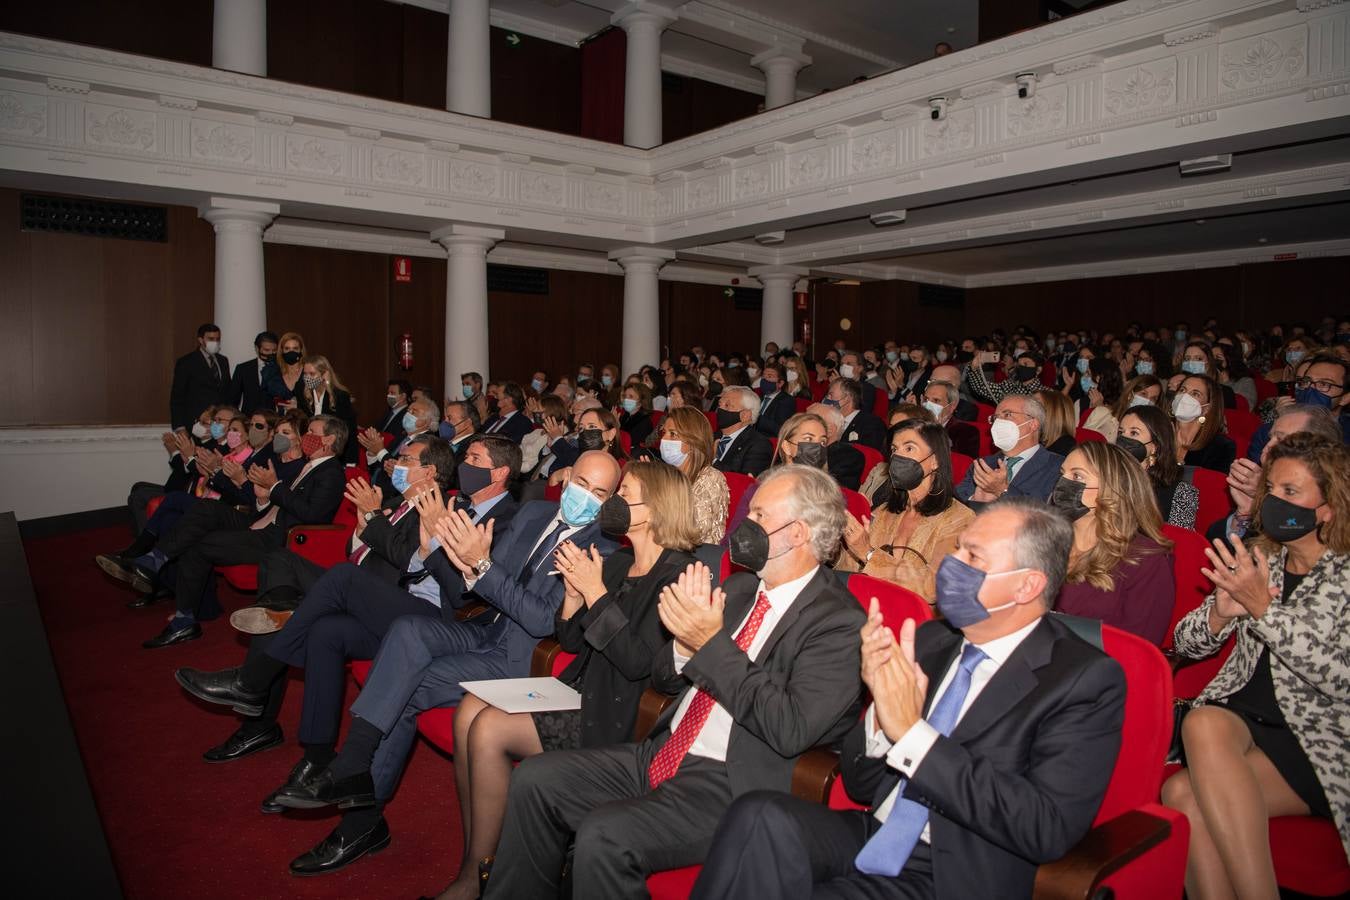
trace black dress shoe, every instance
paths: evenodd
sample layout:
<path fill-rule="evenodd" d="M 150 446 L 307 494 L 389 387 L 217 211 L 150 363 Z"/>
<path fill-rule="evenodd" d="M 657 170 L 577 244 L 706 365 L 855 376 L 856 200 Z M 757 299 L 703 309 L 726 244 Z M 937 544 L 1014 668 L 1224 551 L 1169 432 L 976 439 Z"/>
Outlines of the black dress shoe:
<path fill-rule="evenodd" d="M 382 817 L 370 831 L 354 839 L 348 840 L 339 834 L 340 826 L 312 849 L 289 863 L 291 874 L 298 876 L 315 876 L 337 871 L 349 865 L 365 855 L 376 853 L 388 847 L 391 839 L 387 823 Z"/>
<path fill-rule="evenodd" d="M 129 582 L 134 589 L 143 594 L 154 593 L 157 589 L 157 573 L 135 562 L 131 562 L 128 567 L 130 574 Z"/>
<path fill-rule="evenodd" d="M 128 609 L 138 609 L 147 607 L 163 599 L 169 598 L 173 596 L 173 591 L 167 587 L 161 586 L 150 592 L 139 595 L 137 598 L 125 604 Z"/>
<path fill-rule="evenodd" d="M 223 743 L 211 748 L 203 754 L 203 760 L 213 763 L 221 763 L 241 759 L 247 756 L 273 748 L 283 743 L 284 737 L 281 727 L 274 722 L 271 727 L 261 732 L 250 735 L 241 735 L 239 730 L 230 735 Z"/>
<path fill-rule="evenodd" d="M 194 621 L 185 627 L 175 629 L 171 620 L 158 635 L 142 643 L 143 649 L 155 649 L 182 643 L 201 638 L 203 633 L 199 624 Z"/>
<path fill-rule="evenodd" d="M 261 716 L 268 692 L 250 692 L 239 679 L 240 669 L 236 667 L 213 672 L 205 672 L 191 668 L 181 668 L 175 671 L 175 679 L 188 692 L 198 698 L 210 703 L 232 707 L 237 712 L 245 716 Z"/>
<path fill-rule="evenodd" d="M 107 574 L 115 579 L 128 584 L 132 582 L 133 574 L 131 566 L 131 560 L 125 558 L 119 554 L 98 554 L 93 558 L 97 565 Z"/>
<path fill-rule="evenodd" d="M 281 791 L 302 789 L 310 784 L 324 769 L 315 762 L 302 758 L 292 769 L 285 783 L 266 797 L 259 806 L 263 814 L 274 814 L 283 812 L 285 807 L 275 801 L 277 796 Z"/>
<path fill-rule="evenodd" d="M 308 784 L 294 788 L 284 788 L 276 793 L 275 800 L 281 806 L 294 809 L 312 809 L 334 806 L 343 809 L 373 806 L 375 802 L 373 779 L 369 770 L 339 780 L 334 778 L 330 768 L 326 768 Z"/>

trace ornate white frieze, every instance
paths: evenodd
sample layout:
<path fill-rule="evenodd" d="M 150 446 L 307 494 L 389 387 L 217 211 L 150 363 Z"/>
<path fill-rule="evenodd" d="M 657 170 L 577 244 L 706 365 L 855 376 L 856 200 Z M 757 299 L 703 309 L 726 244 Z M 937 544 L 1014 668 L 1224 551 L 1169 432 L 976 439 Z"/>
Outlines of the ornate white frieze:
<path fill-rule="evenodd" d="M 1176 99 L 1176 58 L 1170 57 L 1156 61 L 1109 72 L 1104 75 L 1104 95 L 1103 108 L 1106 114 L 1112 116 L 1150 111 L 1175 103 Z"/>
<path fill-rule="evenodd" d="M 1307 64 L 1307 26 L 1300 26 L 1224 43 L 1220 47 L 1220 68 L 1219 79 L 1221 90 L 1232 91 L 1287 82 L 1303 74 Z"/>
<path fill-rule="evenodd" d="M 200 120 L 194 120 L 191 125 L 192 137 L 192 156 L 201 158 L 226 161 L 243 164 L 249 163 L 253 159 L 254 151 L 254 129 L 244 126 Z"/>
<path fill-rule="evenodd" d="M 6 92 L 0 94 L 0 131 L 12 132 L 32 137 L 42 136 L 46 128 L 46 99 L 37 96 Z"/>

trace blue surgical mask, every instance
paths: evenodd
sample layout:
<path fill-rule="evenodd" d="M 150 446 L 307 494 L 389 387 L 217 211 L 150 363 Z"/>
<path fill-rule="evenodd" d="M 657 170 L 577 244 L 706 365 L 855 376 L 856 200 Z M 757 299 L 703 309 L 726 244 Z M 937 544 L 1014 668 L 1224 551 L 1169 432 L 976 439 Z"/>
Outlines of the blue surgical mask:
<path fill-rule="evenodd" d="M 1141 360 L 1136 362 L 1135 367 L 1135 372 L 1139 375 L 1152 375 L 1155 371 L 1155 365 L 1153 361 L 1149 360 Z"/>
<path fill-rule="evenodd" d="M 893 364 L 898 360 L 899 356 L 898 351 L 891 350 L 886 352 L 885 356 L 888 361 Z"/>
<path fill-rule="evenodd" d="M 1292 366 L 1297 365 L 1304 359 L 1306 355 L 1305 351 L 1299 350 L 1290 350 L 1285 353 L 1285 358 L 1287 363 Z"/>
<path fill-rule="evenodd" d="M 467 384 L 462 384 L 462 395 L 465 399 L 469 399 L 474 396 L 474 392 L 472 386 Z"/>
<path fill-rule="evenodd" d="M 1087 358 L 1081 357 L 1077 359 L 1076 365 L 1079 373 L 1088 373 L 1090 366 L 1090 360 Z"/>
<path fill-rule="evenodd" d="M 576 527 L 588 525 L 596 518 L 602 504 L 594 494 L 569 481 L 562 494 L 560 504 L 562 517 L 567 524 Z"/>
<path fill-rule="evenodd" d="M 638 401 L 633 398 L 623 398 L 621 402 L 622 408 L 630 415 L 636 412 L 638 408 Z"/>
<path fill-rule="evenodd" d="M 410 485 L 408 470 L 408 466 L 397 465 L 392 469 L 391 479 L 391 483 L 398 492 L 403 493 L 407 491 Z"/>
<path fill-rule="evenodd" d="M 682 441 L 676 440 L 663 439 L 660 443 L 660 454 L 663 461 L 672 466 L 679 467 L 684 463 L 688 455 L 683 449 Z"/>
<path fill-rule="evenodd" d="M 1179 329 L 1174 332 L 1174 339 L 1179 342 L 1185 340 L 1188 332 L 1184 329 Z"/>
<path fill-rule="evenodd" d="M 213 440 L 220 441 L 224 438 L 227 430 L 227 425 L 219 422 L 213 422 L 210 426 L 210 433 Z"/>
<path fill-rule="evenodd" d="M 840 401 L 829 397 L 824 397 L 821 402 L 826 405 L 836 408 L 840 408 Z"/>
<path fill-rule="evenodd" d="M 417 417 L 410 411 L 403 414 L 402 419 L 402 425 L 405 432 L 410 433 L 414 432 L 417 428 Z"/>
<path fill-rule="evenodd" d="M 1295 399 L 1297 403 L 1315 406 L 1330 410 L 1333 402 L 1332 398 L 1310 385 L 1310 386 L 1296 390 Z"/>
<path fill-rule="evenodd" d="M 532 379 L 531 386 L 536 393 L 541 393 L 546 386 L 545 382 L 538 379 Z"/>
<path fill-rule="evenodd" d="M 952 627 L 962 629 L 990 618 L 990 614 L 1016 606 L 1014 601 L 993 608 L 986 608 L 978 599 L 985 581 L 989 578 L 1026 571 L 1026 569 L 1018 569 L 1000 573 L 986 573 L 962 561 L 954 556 L 949 555 L 943 559 L 936 574 L 936 604 L 939 611 Z"/>
<path fill-rule="evenodd" d="M 1085 392 L 1091 391 L 1096 385 L 1093 379 L 1087 375 L 1083 375 L 1080 379 L 1080 383 L 1081 389 Z"/>
<path fill-rule="evenodd" d="M 1194 375 L 1201 375 L 1205 373 L 1206 369 L 1206 363 L 1202 360 L 1184 360 L 1181 365 L 1181 368 L 1184 373 Z"/>
<path fill-rule="evenodd" d="M 605 374 L 601 376 L 601 383 L 603 387 L 608 388 L 612 387 L 613 383 L 613 376 Z"/>

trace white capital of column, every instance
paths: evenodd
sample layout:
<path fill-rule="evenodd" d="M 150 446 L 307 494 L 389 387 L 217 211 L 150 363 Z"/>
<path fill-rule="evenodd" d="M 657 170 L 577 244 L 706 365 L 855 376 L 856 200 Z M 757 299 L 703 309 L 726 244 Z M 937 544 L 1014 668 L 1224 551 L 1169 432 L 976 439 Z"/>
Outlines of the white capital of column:
<path fill-rule="evenodd" d="M 217 0 L 213 5 L 213 67 L 264 77 L 267 73 L 267 48 L 266 0 Z"/>
<path fill-rule="evenodd" d="M 622 329 L 622 374 L 635 373 L 645 364 L 658 365 L 660 360 L 659 293 L 658 272 L 665 263 L 675 258 L 674 251 L 651 247 L 631 247 L 609 252 L 608 258 L 619 263 L 625 272 Z"/>
<path fill-rule="evenodd" d="M 450 111 L 487 118 L 491 116 L 490 40 L 489 0 L 449 0 L 448 54 L 447 61 L 446 108 Z"/>
<path fill-rule="evenodd" d="M 504 238 L 504 230 L 455 224 L 433 231 L 430 237 L 447 249 L 446 309 L 444 343 L 444 396 L 460 396 L 460 374 L 468 372 L 479 372 L 485 381 L 489 380 L 489 336 L 486 273 L 486 255 L 493 245 Z"/>
<path fill-rule="evenodd" d="M 748 269 L 748 274 L 760 281 L 763 287 L 760 348 L 772 340 L 780 347 L 790 347 L 793 342 L 793 290 L 797 281 L 808 274 L 806 269 L 787 266 L 765 266 Z"/>
<path fill-rule="evenodd" d="M 792 103 L 796 100 L 796 77 L 799 70 L 811 64 L 812 59 L 798 50 L 788 47 L 773 47 L 753 57 L 751 61 L 752 66 L 759 68 L 765 73 L 766 81 L 765 110 L 771 109 Z"/>
<path fill-rule="evenodd" d="M 233 365 L 252 358 L 254 337 L 266 328 L 266 305 L 262 233 L 280 212 L 278 204 L 227 198 L 213 197 L 199 207 L 199 215 L 213 225 L 216 236 L 214 278 L 214 321 L 222 330 L 222 350 Z"/>
<path fill-rule="evenodd" d="M 624 141 L 626 145 L 645 149 L 659 145 L 662 141 L 661 69 L 661 32 L 678 17 L 670 9 L 640 0 L 628 4 L 612 15 L 610 22 L 627 33 L 624 106 Z"/>

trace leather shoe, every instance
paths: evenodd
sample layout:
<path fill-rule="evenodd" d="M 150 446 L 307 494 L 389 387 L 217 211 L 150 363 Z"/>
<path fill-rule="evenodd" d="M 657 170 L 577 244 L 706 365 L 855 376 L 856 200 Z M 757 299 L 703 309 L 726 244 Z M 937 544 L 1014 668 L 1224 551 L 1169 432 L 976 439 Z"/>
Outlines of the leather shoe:
<path fill-rule="evenodd" d="M 286 782 L 266 797 L 259 806 L 263 814 L 274 814 L 283 812 L 285 807 L 276 802 L 277 795 L 283 791 L 305 788 L 325 769 L 318 764 L 303 757 L 292 769 Z"/>
<path fill-rule="evenodd" d="M 270 634 L 280 630 L 293 614 L 290 610 L 282 611 L 271 609 L 260 605 L 256 605 L 235 610 L 230 616 L 230 624 L 237 630 L 245 634 L 256 635 Z"/>
<path fill-rule="evenodd" d="M 144 594 L 153 593 L 157 588 L 157 574 L 135 562 L 131 562 L 128 566 L 130 573 L 129 583 L 137 591 Z"/>
<path fill-rule="evenodd" d="M 173 596 L 172 590 L 166 587 L 161 586 L 150 592 L 142 594 L 135 599 L 127 603 L 126 607 L 130 609 L 137 609 L 144 608 L 161 600 Z"/>
<path fill-rule="evenodd" d="M 174 628 L 172 619 L 158 635 L 142 643 L 143 649 L 156 649 L 190 641 L 201 638 L 203 634 L 201 627 L 195 621 L 184 627 Z"/>
<path fill-rule="evenodd" d="M 247 736 L 241 735 L 239 730 L 230 735 L 223 743 L 207 750 L 203 755 L 205 762 L 220 763 L 241 759 L 247 756 L 273 748 L 283 743 L 284 737 L 281 727 L 276 722 L 271 727 L 261 732 Z"/>
<path fill-rule="evenodd" d="M 275 801 L 281 806 L 294 809 L 315 809 L 334 805 L 341 809 L 375 806 L 373 778 L 370 772 L 366 771 L 341 779 L 335 779 L 330 768 L 325 768 L 309 784 L 294 788 L 286 787 L 276 792 Z"/>
<path fill-rule="evenodd" d="M 99 554 L 94 557 L 94 561 L 105 573 L 119 581 L 130 584 L 133 578 L 133 574 L 130 561 L 117 554 Z"/>
<path fill-rule="evenodd" d="M 205 672 L 191 668 L 180 668 L 175 671 L 175 678 L 180 685 L 193 696 L 210 703 L 232 707 L 237 712 L 245 716 L 257 716 L 261 714 L 267 698 L 267 691 L 255 693 L 246 689 L 240 680 L 240 669 L 236 667 L 213 672 Z"/>
<path fill-rule="evenodd" d="M 374 854 L 388 847 L 391 839 L 387 822 L 382 817 L 370 831 L 354 839 L 344 839 L 337 828 L 311 850 L 293 860 L 290 864 L 291 874 L 298 876 L 315 876 L 337 871 L 349 865 L 368 853 Z"/>

